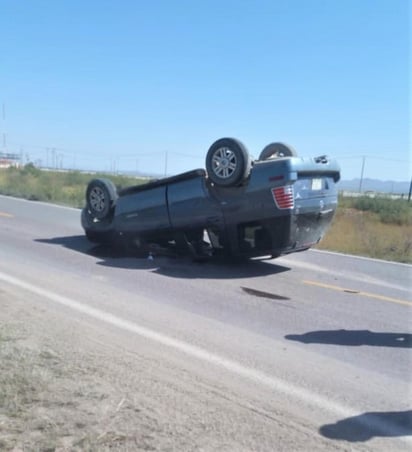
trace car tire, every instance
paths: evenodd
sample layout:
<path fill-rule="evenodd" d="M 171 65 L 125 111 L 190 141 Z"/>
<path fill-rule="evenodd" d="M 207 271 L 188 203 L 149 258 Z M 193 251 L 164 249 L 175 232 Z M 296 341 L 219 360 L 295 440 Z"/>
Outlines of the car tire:
<path fill-rule="evenodd" d="M 241 142 L 236 139 L 230 138 L 222 138 L 213 143 L 209 149 L 206 158 L 206 168 L 209 179 L 216 185 L 226 187 L 240 185 L 249 175 L 251 164 L 251 160 L 248 152 L 246 148 Z"/>
<path fill-rule="evenodd" d="M 276 143 L 271 143 L 266 146 L 262 151 L 259 156 L 259 161 L 262 161 L 274 158 L 285 157 L 297 157 L 297 152 L 293 148 L 288 145 L 278 142 L 274 142 Z"/>
<path fill-rule="evenodd" d="M 87 208 L 93 217 L 99 220 L 103 220 L 109 218 L 112 212 L 117 199 L 117 192 L 113 183 L 107 179 L 94 179 L 88 184 L 86 192 L 86 198 Z"/>

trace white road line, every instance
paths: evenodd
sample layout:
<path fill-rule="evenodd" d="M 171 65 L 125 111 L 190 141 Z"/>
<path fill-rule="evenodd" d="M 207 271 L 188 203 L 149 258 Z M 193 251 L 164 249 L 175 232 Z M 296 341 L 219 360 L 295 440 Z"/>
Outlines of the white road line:
<path fill-rule="evenodd" d="M 279 393 L 294 397 L 313 406 L 327 411 L 337 416 L 346 418 L 359 415 L 359 411 L 342 405 L 308 391 L 302 388 L 254 369 L 246 367 L 234 361 L 210 352 L 205 349 L 198 347 L 115 316 L 107 312 L 89 306 L 39 287 L 7 274 L 0 272 L 0 280 L 19 288 L 25 290 L 76 311 L 126 331 L 133 333 L 167 347 L 174 349 L 192 357 L 217 366 L 253 382 L 267 387 Z M 396 426 L 390 428 L 387 423 L 379 422 L 369 422 L 368 427 L 383 431 L 396 430 Z"/>
<path fill-rule="evenodd" d="M 332 251 L 316 249 L 313 248 L 308 251 L 311 253 L 313 253 L 328 254 L 340 257 L 345 257 L 352 258 L 360 260 L 369 261 L 379 263 L 388 264 L 412 268 L 412 265 L 410 264 L 398 262 L 381 259 L 373 258 L 365 256 L 361 256 L 343 253 Z"/>
<path fill-rule="evenodd" d="M 322 273 L 333 276 L 338 276 L 340 279 L 345 278 L 354 281 L 380 286 L 405 292 L 409 294 L 410 292 L 410 288 L 396 284 L 389 283 L 379 279 L 363 274 L 359 276 L 359 275 L 352 273 L 346 272 L 340 269 L 338 270 L 303 261 L 300 261 L 287 256 L 283 256 L 278 258 L 278 263 L 283 263 L 291 267 L 300 268 L 312 271 L 318 273 Z M 345 256 L 341 255 L 337 254 L 337 256 Z M 357 257 L 355 256 L 349 256 L 352 257 Z"/>

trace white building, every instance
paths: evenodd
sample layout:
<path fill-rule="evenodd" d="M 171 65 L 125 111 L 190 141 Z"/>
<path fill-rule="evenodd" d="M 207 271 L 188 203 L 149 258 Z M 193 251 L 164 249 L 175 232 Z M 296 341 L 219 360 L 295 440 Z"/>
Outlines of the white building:
<path fill-rule="evenodd" d="M 19 167 L 21 166 L 21 162 L 20 155 L 18 154 L 8 153 L 4 152 L 0 152 L 0 169 L 14 167 Z"/>

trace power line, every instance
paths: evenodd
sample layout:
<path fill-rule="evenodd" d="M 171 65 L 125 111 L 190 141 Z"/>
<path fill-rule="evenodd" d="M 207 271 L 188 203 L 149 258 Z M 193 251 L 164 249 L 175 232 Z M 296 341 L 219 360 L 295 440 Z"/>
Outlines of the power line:
<path fill-rule="evenodd" d="M 408 160 L 403 160 L 377 156 L 367 155 L 346 156 L 333 155 L 339 160 L 357 159 L 361 159 L 366 158 L 370 159 L 386 161 L 401 163 L 407 163 L 410 161 Z"/>

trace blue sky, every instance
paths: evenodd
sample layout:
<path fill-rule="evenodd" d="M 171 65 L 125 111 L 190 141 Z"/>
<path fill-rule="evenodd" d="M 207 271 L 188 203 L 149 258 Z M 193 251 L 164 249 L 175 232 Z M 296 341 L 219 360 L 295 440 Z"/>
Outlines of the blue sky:
<path fill-rule="evenodd" d="M 264 146 L 273 140 L 292 144 L 301 156 L 334 155 L 340 160 L 344 180 L 360 177 L 362 156 L 366 156 L 364 177 L 409 181 L 411 174 L 410 143 L 410 3 L 406 0 L 293 0 L 125 1 L 80 1 L 0 0 L 0 102 L 5 105 L 5 118 L 0 125 L 9 152 L 23 152 L 25 158 L 79 168 L 131 170 L 162 174 L 172 174 L 203 166 L 205 154 L 212 141 L 224 136 L 234 136 L 244 142 L 253 156 L 257 157 Z"/>

